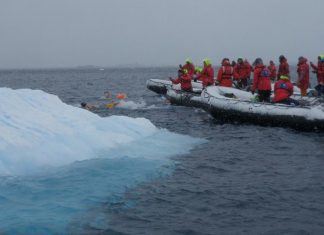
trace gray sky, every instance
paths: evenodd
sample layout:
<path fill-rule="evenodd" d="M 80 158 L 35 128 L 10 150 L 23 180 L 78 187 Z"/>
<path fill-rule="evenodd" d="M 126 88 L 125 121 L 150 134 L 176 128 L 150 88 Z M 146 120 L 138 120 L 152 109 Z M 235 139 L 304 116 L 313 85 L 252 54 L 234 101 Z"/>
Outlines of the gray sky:
<path fill-rule="evenodd" d="M 148 65 L 176 65 L 183 62 L 186 57 L 191 57 L 194 63 L 200 64 L 204 57 L 210 57 L 214 65 L 218 65 L 223 57 L 235 58 L 244 57 L 253 60 L 257 57 L 262 57 L 266 62 L 270 59 L 276 60 L 280 54 L 285 54 L 292 65 L 301 54 L 316 62 L 317 54 L 324 54 L 324 39 L 323 20 L 324 0 L 179 0 L 0 0 L 0 68 L 61 67 L 88 65 L 110 66 L 131 64 Z"/>

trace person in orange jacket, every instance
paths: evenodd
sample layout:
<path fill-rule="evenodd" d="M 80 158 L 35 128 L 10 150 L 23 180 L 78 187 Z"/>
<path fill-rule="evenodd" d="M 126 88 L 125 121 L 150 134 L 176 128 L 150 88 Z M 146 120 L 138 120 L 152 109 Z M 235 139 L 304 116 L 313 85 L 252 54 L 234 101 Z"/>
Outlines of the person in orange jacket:
<path fill-rule="evenodd" d="M 253 85 L 251 90 L 253 95 L 256 90 L 257 90 L 258 94 L 258 101 L 261 102 L 270 102 L 271 89 L 270 72 L 263 63 L 262 59 L 261 58 L 257 58 L 253 64 L 255 66 L 254 73 Z"/>
<path fill-rule="evenodd" d="M 277 70 L 275 65 L 273 61 L 271 60 L 270 59 L 270 63 L 268 67 L 268 68 L 270 72 L 270 77 L 271 81 L 275 81 L 277 76 Z"/>
<path fill-rule="evenodd" d="M 232 87 L 233 81 L 232 82 L 233 72 L 233 67 L 232 67 L 228 58 L 224 58 L 222 61 L 221 67 L 219 68 L 216 83 L 220 85 L 221 86 L 228 87 Z"/>
<path fill-rule="evenodd" d="M 214 85 L 214 70 L 212 66 L 211 61 L 207 58 L 206 57 L 203 61 L 204 66 L 202 71 L 197 77 L 197 79 L 201 80 L 203 88 L 206 88 L 208 86 Z"/>
<path fill-rule="evenodd" d="M 239 88 L 243 89 L 247 87 L 248 83 L 249 69 L 245 63 L 244 65 L 244 62 L 242 58 L 239 58 L 237 61 L 237 63 L 234 68 L 233 74 L 234 80 L 236 80 L 238 83 Z"/>
<path fill-rule="evenodd" d="M 318 55 L 318 61 L 317 66 L 315 65 L 311 62 L 310 64 L 314 71 L 312 72 L 316 73 L 317 77 L 318 84 L 316 85 L 315 89 L 317 92 L 319 96 L 320 96 L 324 95 L 324 55 L 320 55 L 319 57 Z"/>
<path fill-rule="evenodd" d="M 186 69 L 187 70 L 189 75 L 192 76 L 194 75 L 195 71 L 195 67 L 190 58 L 187 58 L 185 62 L 185 65 L 182 66 L 182 69 Z"/>
<path fill-rule="evenodd" d="M 251 82 L 251 75 L 254 70 L 252 65 L 251 65 L 247 59 L 246 60 L 245 58 L 244 63 L 246 70 L 247 76 L 247 80 L 248 86 Z"/>
<path fill-rule="evenodd" d="M 199 66 L 197 66 L 196 65 L 195 70 L 193 77 L 194 82 L 197 82 L 197 80 L 203 70 L 203 68 Z"/>
<path fill-rule="evenodd" d="M 290 77 L 290 70 L 289 65 L 286 58 L 284 57 L 286 56 L 281 55 L 279 58 L 279 64 L 280 62 L 277 75 L 277 79 L 279 79 L 282 75 Z"/>
<path fill-rule="evenodd" d="M 298 58 L 298 66 L 297 71 L 298 75 L 297 86 L 300 88 L 301 96 L 306 96 L 307 94 L 307 90 L 309 87 L 309 65 L 307 64 L 307 60 L 306 58 L 301 56 L 301 57 Z"/>
<path fill-rule="evenodd" d="M 273 102 L 276 103 L 281 103 L 289 105 L 293 104 L 298 105 L 299 105 L 299 102 L 295 100 L 290 98 L 290 97 L 293 93 L 294 87 L 293 89 L 293 85 L 290 81 L 288 76 L 282 75 L 281 75 L 278 81 L 277 80 L 274 86 L 274 95 Z"/>
<path fill-rule="evenodd" d="M 192 92 L 192 82 L 191 84 L 192 77 L 188 72 L 186 69 L 181 69 L 183 70 L 179 70 L 178 74 L 178 78 L 176 79 L 169 78 L 173 84 L 181 84 L 181 90 L 189 92 Z"/>
<path fill-rule="evenodd" d="M 324 55 L 320 55 L 322 56 L 318 56 L 318 60 L 317 65 L 314 65 L 311 61 L 310 64 L 314 71 L 312 72 L 316 73 L 317 77 L 318 84 L 324 84 Z"/>

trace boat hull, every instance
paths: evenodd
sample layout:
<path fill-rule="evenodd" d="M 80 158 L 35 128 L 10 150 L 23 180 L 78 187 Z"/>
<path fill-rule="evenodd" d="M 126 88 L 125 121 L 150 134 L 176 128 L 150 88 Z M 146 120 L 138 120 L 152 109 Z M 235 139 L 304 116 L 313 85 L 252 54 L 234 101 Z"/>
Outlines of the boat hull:
<path fill-rule="evenodd" d="M 209 106 L 204 102 L 202 101 L 201 96 L 201 92 L 197 91 L 198 92 L 188 92 L 180 90 L 176 90 L 172 88 L 168 88 L 167 91 L 166 96 L 167 98 L 170 102 L 172 104 L 190 107 L 194 107 L 206 109 Z"/>
<path fill-rule="evenodd" d="M 152 91 L 158 94 L 164 95 L 167 93 L 167 89 L 169 88 L 173 88 L 176 90 L 181 90 L 180 84 L 172 84 L 172 82 L 168 80 L 156 79 L 151 79 L 146 82 L 146 84 L 147 88 Z M 199 82 L 192 82 L 192 85 L 193 89 L 198 89 L 196 90 L 202 89 L 202 84 Z"/>
<path fill-rule="evenodd" d="M 208 112 L 215 118 L 224 121 L 250 123 L 266 126 L 274 126 L 289 127 L 302 130 L 324 130 L 324 114 L 323 107 L 307 107 L 293 106 L 281 104 L 266 103 L 254 102 L 250 100 L 236 99 L 239 95 L 235 89 L 214 87 L 215 88 L 208 88 L 202 92 L 202 102 L 206 103 L 208 107 Z M 230 92 L 235 98 L 229 98 L 222 95 L 229 94 Z M 243 94 L 248 97 L 250 94 Z"/>

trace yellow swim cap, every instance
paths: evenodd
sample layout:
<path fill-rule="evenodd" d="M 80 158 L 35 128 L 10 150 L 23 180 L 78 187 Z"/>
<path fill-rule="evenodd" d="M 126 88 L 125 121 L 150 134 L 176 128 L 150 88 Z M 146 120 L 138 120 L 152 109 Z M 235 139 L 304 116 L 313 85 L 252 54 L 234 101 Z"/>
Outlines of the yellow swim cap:
<path fill-rule="evenodd" d="M 280 79 L 285 80 L 289 80 L 289 77 L 285 75 L 281 75 L 280 78 Z"/>

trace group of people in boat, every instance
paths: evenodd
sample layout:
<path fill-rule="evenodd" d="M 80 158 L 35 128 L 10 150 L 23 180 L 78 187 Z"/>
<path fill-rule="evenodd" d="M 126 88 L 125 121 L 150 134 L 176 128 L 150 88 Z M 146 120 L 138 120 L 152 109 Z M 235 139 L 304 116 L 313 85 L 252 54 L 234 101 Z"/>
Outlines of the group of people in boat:
<path fill-rule="evenodd" d="M 293 85 L 290 79 L 290 68 L 286 56 L 282 55 L 279 58 L 279 65 L 277 70 L 275 63 L 271 60 L 268 66 L 266 66 L 261 58 L 257 58 L 251 66 L 247 59 L 239 58 L 235 61 L 230 62 L 228 58 L 223 59 L 219 68 L 216 80 L 214 78 L 214 69 L 209 58 L 203 59 L 203 67 L 195 67 L 190 59 L 187 58 L 184 65 L 179 65 L 178 76 L 176 79 L 170 78 L 173 84 L 181 84 L 181 89 L 185 91 L 192 91 L 192 80 L 195 81 L 200 80 L 204 88 L 215 85 L 229 87 L 235 86 L 240 89 L 245 89 L 249 86 L 252 93 L 257 93 L 258 101 L 263 102 L 270 102 L 270 98 L 272 89 L 271 83 L 275 81 L 274 90 L 274 97 L 272 101 L 273 102 L 289 104 L 296 102 L 289 97 L 293 94 Z M 317 95 L 324 95 L 324 55 L 320 55 L 316 65 L 311 62 L 308 65 L 308 60 L 302 56 L 298 58 L 297 71 L 298 76 L 296 85 L 300 90 L 301 96 L 307 96 L 307 90 L 310 86 L 310 68 L 312 68 L 314 73 L 317 75 L 317 84 L 315 88 Z M 253 72 L 253 79 L 250 78 Z"/>

